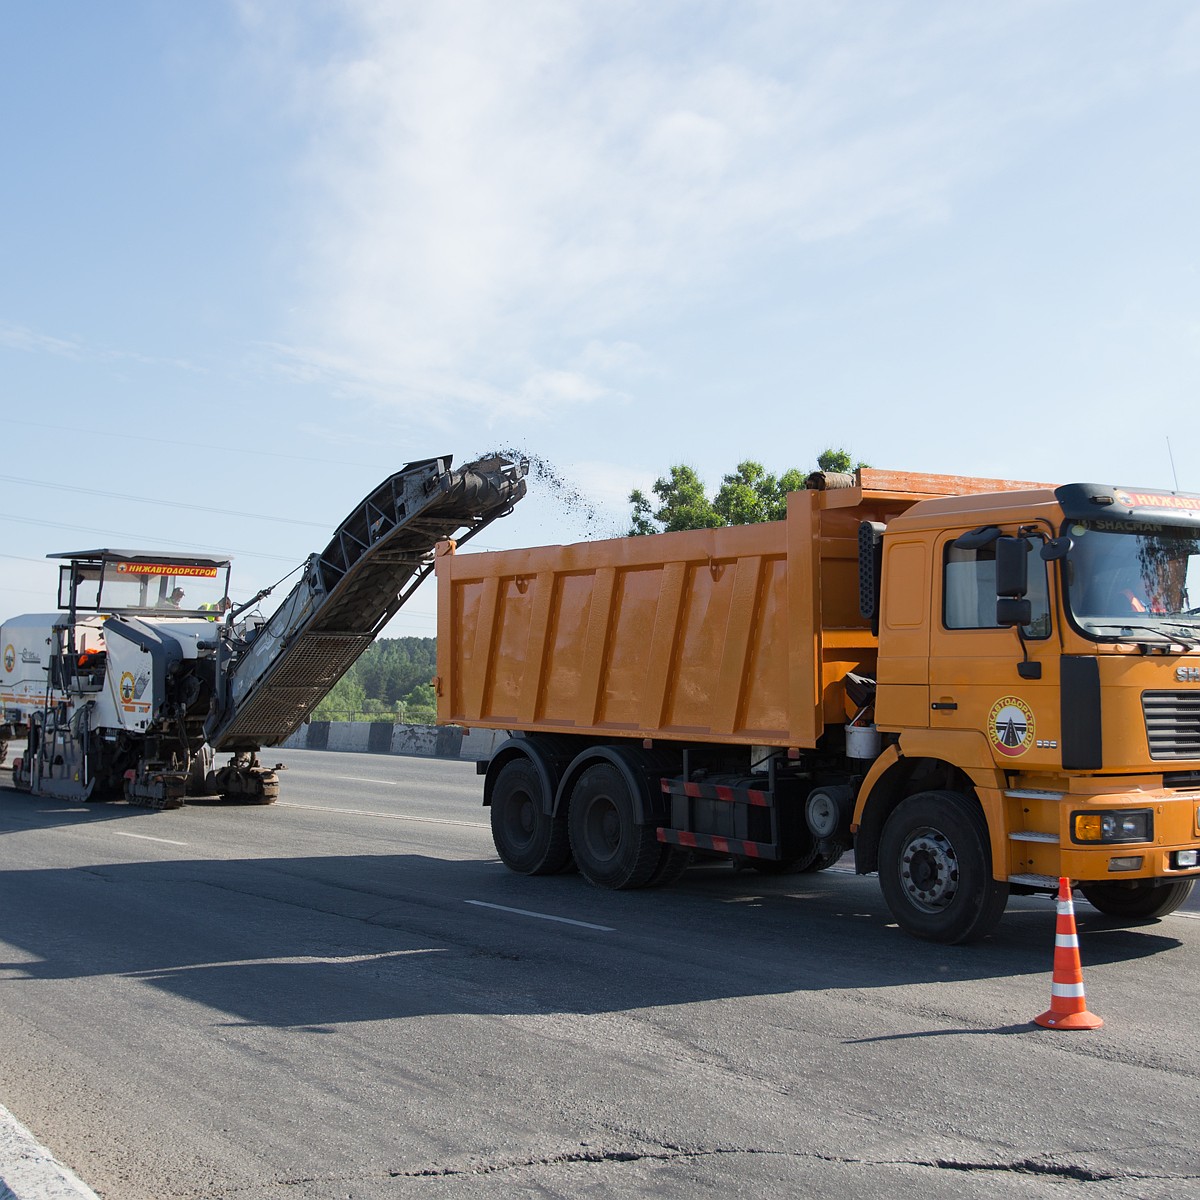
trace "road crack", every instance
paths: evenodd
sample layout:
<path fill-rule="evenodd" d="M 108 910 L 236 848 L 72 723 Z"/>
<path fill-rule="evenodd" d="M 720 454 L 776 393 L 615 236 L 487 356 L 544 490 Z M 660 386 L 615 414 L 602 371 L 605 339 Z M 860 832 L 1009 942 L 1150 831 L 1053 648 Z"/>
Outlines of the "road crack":
<path fill-rule="evenodd" d="M 452 1166 L 433 1166 L 417 1169 L 388 1171 L 390 1178 L 425 1178 L 479 1176 L 557 1165 L 653 1162 L 700 1159 L 725 1156 L 759 1156 L 823 1162 L 837 1165 L 870 1167 L 893 1166 L 970 1173 L 1010 1174 L 1052 1177 L 1074 1182 L 1095 1183 L 1118 1181 L 1165 1180 L 1183 1182 L 1200 1178 L 1196 1175 L 1156 1174 L 1112 1170 L 1104 1171 L 1075 1164 L 1023 1159 L 1011 1161 L 973 1161 L 944 1158 L 930 1159 L 866 1159 L 820 1153 L 742 1146 L 690 1147 L 667 1144 L 642 1149 L 628 1148 L 582 1148 L 524 1157 Z"/>

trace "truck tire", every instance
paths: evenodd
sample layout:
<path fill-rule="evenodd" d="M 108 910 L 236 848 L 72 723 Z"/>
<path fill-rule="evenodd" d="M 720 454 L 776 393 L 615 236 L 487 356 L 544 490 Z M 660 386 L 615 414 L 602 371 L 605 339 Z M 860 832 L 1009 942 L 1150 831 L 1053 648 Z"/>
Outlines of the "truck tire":
<path fill-rule="evenodd" d="M 663 860 L 662 845 L 657 839 L 655 828 L 637 824 L 635 805 L 626 780 L 615 766 L 607 762 L 597 762 L 582 772 L 571 793 L 568 820 L 571 850 L 581 873 L 592 885 L 610 889 L 627 889 L 644 887 L 652 881 Z"/>
<path fill-rule="evenodd" d="M 979 940 L 994 928 L 1003 914 L 1008 898 L 1008 884 L 992 879 L 990 848 L 984 816 L 972 800 L 952 791 L 930 791 L 909 796 L 898 805 L 884 825 L 879 847 L 878 870 L 884 899 L 900 927 L 916 937 L 949 945 Z"/>
<path fill-rule="evenodd" d="M 1190 896 L 1195 880 L 1189 878 L 1171 881 L 1164 884 L 1146 880 L 1132 881 L 1127 883 L 1107 882 L 1081 883 L 1077 885 L 1088 903 L 1105 915 L 1132 922 L 1156 919 L 1177 910 Z"/>
<path fill-rule="evenodd" d="M 540 777 L 534 765 L 523 756 L 506 762 L 497 775 L 491 796 L 490 817 L 493 840 L 500 858 L 513 871 L 528 875 L 546 875 L 561 872 L 571 864 L 571 852 L 565 820 L 548 815 Z"/>
<path fill-rule="evenodd" d="M 829 869 L 841 860 L 846 852 L 845 848 L 831 850 L 827 852 L 816 852 L 812 860 L 801 869 L 802 873 L 815 873 Z"/>
<path fill-rule="evenodd" d="M 670 887 L 680 880 L 692 862 L 692 855 L 690 851 L 664 844 L 659 862 L 645 886 L 649 888 Z"/>

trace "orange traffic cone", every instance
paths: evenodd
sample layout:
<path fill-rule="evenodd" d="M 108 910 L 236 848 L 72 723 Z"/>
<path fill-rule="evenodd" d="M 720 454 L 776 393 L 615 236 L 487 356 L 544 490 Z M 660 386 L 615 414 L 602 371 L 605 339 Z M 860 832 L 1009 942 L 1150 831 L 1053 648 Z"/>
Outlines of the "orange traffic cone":
<path fill-rule="evenodd" d="M 1087 1010 L 1083 984 L 1078 939 L 1075 921 L 1070 880 L 1061 876 L 1057 904 L 1057 924 L 1050 1010 L 1034 1018 L 1034 1023 L 1047 1028 L 1065 1030 L 1095 1029 L 1103 1026 L 1103 1020 Z"/>

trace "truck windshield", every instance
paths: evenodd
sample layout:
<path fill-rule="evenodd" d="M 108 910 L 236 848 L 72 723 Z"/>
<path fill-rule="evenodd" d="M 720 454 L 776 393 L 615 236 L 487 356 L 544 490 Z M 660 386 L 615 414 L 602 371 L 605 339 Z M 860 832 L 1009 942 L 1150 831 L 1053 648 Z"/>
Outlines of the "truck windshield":
<path fill-rule="evenodd" d="M 190 569 L 170 564 L 140 564 L 135 564 L 139 573 L 121 572 L 111 564 L 106 565 L 99 604 L 106 610 L 148 609 L 191 613 L 213 609 L 226 591 L 226 572 L 214 569 L 194 568 Z"/>
<path fill-rule="evenodd" d="M 229 564 L 211 565 L 172 561 L 154 562 L 143 560 L 118 561 L 114 560 L 75 561 L 60 568 L 59 608 L 70 608 L 73 596 L 75 609 L 111 612 L 150 610 L 197 615 L 213 613 L 227 592 Z"/>
<path fill-rule="evenodd" d="M 1200 634 L 1200 531 L 1193 527 L 1099 521 L 1071 523 L 1067 531 L 1071 539 L 1067 574 L 1069 603 L 1075 623 L 1085 632 L 1108 639 L 1114 637 L 1136 641 L 1144 641 L 1146 632 L 1158 633 L 1167 641 L 1174 635 L 1193 638 Z"/>

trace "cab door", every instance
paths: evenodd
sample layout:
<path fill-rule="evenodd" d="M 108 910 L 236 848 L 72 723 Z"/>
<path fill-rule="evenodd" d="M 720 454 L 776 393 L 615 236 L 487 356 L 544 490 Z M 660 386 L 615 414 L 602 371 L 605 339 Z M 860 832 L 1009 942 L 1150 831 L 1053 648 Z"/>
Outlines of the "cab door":
<path fill-rule="evenodd" d="M 1048 565 L 1041 556 L 1042 537 L 1022 534 L 1015 528 L 994 527 L 986 530 L 943 533 L 935 547 L 936 577 L 930 641 L 930 729 L 951 735 L 961 742 L 953 758 L 963 767 L 992 765 L 1009 771 L 1058 766 L 1059 719 L 1059 656 Z M 1000 626 L 997 619 L 996 548 L 1000 536 L 1024 538 L 1028 545 L 1028 592 L 1032 619 L 1022 629 Z"/>

